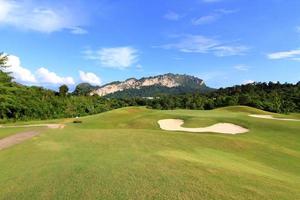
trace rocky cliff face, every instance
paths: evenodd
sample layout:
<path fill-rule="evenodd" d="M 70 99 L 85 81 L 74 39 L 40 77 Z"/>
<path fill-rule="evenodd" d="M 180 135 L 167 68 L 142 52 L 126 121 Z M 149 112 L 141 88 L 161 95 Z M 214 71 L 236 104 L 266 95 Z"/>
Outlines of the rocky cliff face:
<path fill-rule="evenodd" d="M 200 79 L 195 77 L 186 75 L 170 74 L 166 74 L 164 75 L 159 75 L 159 76 L 143 78 L 138 80 L 134 78 L 128 79 L 126 81 L 122 82 L 114 82 L 103 86 L 91 92 L 91 95 L 98 94 L 96 95 L 102 96 L 129 89 L 140 89 L 144 87 L 155 86 L 160 86 L 168 88 L 173 88 L 181 86 L 200 87 L 204 84 L 203 80 Z"/>

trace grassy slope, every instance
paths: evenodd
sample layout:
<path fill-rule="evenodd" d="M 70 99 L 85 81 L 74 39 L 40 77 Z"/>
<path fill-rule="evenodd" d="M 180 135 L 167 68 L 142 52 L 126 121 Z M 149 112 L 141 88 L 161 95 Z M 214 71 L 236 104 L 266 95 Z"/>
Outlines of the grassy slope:
<path fill-rule="evenodd" d="M 300 187 L 300 123 L 259 119 L 248 117 L 248 113 L 264 114 L 264 112 L 246 107 L 231 107 L 210 111 L 192 111 L 186 110 L 164 111 L 150 110 L 132 107 L 83 118 L 83 124 L 69 124 L 64 130 L 49 130 L 34 139 L 0 152 L 0 199 L 173 199 L 300 199 L 299 191 Z M 240 135 L 202 134 L 160 131 L 156 120 L 165 118 L 178 118 L 186 120 L 185 126 L 192 127 L 206 126 L 219 122 L 229 122 L 238 124 L 251 129 L 249 133 Z"/>

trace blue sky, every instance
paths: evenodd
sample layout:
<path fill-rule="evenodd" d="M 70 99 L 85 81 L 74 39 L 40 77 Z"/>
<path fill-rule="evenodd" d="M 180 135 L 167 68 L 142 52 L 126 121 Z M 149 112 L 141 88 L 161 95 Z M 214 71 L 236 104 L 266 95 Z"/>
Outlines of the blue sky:
<path fill-rule="evenodd" d="M 68 84 L 72 89 L 77 83 L 86 82 L 97 85 L 117 80 L 124 80 L 131 77 L 139 77 L 163 74 L 168 72 L 193 75 L 203 79 L 210 87 L 223 87 L 257 81 L 267 81 L 296 82 L 300 80 L 300 1 L 292 0 L 270 0 L 266 1 L 258 0 L 191 0 L 187 1 L 179 0 L 33 0 L 0 0 L 0 50 L 10 55 L 9 63 L 14 76 L 18 82 L 30 85 L 40 85 L 50 88 L 56 88 L 62 84 Z"/>

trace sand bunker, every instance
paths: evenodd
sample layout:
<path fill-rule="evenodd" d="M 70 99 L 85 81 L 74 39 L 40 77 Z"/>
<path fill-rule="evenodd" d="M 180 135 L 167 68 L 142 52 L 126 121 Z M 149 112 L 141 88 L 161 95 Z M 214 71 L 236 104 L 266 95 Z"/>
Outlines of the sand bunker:
<path fill-rule="evenodd" d="M 176 131 L 195 132 L 211 132 L 215 133 L 232 134 L 236 134 L 245 133 L 249 131 L 249 130 L 237 125 L 229 123 L 218 123 L 211 126 L 200 128 L 185 128 L 181 126 L 184 124 L 184 121 L 179 119 L 165 119 L 163 120 L 159 120 L 158 122 L 160 126 L 161 129 L 169 131 Z"/>
<path fill-rule="evenodd" d="M 248 116 L 257 118 L 268 119 L 276 120 L 285 121 L 300 121 L 300 120 L 296 119 L 292 119 L 282 118 L 276 118 L 271 115 L 258 115 L 252 114 L 254 115 L 250 115 Z"/>

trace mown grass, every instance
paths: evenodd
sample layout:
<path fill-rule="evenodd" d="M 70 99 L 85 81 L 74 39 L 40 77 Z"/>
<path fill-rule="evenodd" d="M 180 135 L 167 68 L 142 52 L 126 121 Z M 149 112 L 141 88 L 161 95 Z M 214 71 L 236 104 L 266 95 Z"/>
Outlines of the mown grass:
<path fill-rule="evenodd" d="M 300 199 L 300 122 L 279 121 L 249 117 L 248 114 L 262 114 L 262 111 L 246 107 L 232 107 L 208 111 L 199 111 L 183 110 L 165 111 L 151 110 L 141 107 L 130 107 L 82 118 L 83 124 L 68 123 L 65 129 L 49 130 L 33 139 L 0 152 L 0 199 L 153 199 L 289 199 Z M 173 118 L 184 119 L 186 127 L 198 127 L 210 125 L 219 122 L 228 122 L 237 124 L 250 129 L 249 133 L 238 135 L 229 135 L 206 133 L 199 134 L 193 133 L 160 131 L 157 121 L 166 118 Z M 293 115 L 296 119 L 299 115 Z"/>

